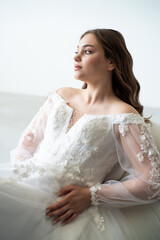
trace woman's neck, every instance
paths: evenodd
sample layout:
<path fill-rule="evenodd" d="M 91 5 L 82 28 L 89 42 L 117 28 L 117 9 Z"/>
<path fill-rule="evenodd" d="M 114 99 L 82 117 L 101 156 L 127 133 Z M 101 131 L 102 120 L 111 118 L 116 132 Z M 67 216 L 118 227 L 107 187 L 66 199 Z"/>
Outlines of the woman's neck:
<path fill-rule="evenodd" d="M 112 86 L 109 86 L 109 84 L 104 86 L 100 85 L 101 86 L 96 86 L 96 87 L 90 84 L 87 84 L 87 88 L 82 90 L 81 91 L 84 101 L 87 105 L 91 105 L 96 103 L 99 104 L 105 101 L 111 101 L 113 99 L 117 98 L 113 91 Z"/>

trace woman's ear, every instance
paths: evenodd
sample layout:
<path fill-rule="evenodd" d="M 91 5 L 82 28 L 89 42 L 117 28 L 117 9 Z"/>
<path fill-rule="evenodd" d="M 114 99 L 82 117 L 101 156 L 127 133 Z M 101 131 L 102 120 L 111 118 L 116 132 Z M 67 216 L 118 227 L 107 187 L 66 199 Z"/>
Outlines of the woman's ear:
<path fill-rule="evenodd" d="M 115 65 L 111 59 L 108 59 L 107 69 L 108 71 L 112 71 L 115 67 Z"/>

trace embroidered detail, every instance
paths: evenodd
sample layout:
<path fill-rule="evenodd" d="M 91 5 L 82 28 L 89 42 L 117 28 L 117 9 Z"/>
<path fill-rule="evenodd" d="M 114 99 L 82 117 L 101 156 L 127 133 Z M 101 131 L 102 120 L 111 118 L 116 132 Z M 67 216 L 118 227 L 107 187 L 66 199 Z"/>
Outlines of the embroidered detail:
<path fill-rule="evenodd" d="M 95 208 L 90 208 L 90 211 L 96 224 L 98 229 L 102 232 L 105 231 L 104 219 L 103 216 L 101 216 L 97 207 L 93 207 Z"/>
<path fill-rule="evenodd" d="M 93 186 L 90 188 L 91 196 L 91 205 L 96 206 L 100 205 L 99 204 L 98 199 L 96 194 L 98 190 L 101 190 L 101 187 L 97 186 Z"/>
<path fill-rule="evenodd" d="M 139 162 L 143 162 L 144 159 L 143 152 L 141 152 L 136 155 L 138 159 Z"/>
<path fill-rule="evenodd" d="M 120 113 L 122 114 L 118 114 L 108 115 L 108 116 L 113 123 L 114 124 L 126 124 L 124 125 L 133 123 L 138 124 L 145 124 L 143 117 L 138 114 L 132 113 Z"/>
<path fill-rule="evenodd" d="M 20 161 L 18 164 L 14 164 L 14 168 L 13 172 L 16 176 L 17 174 L 17 180 L 22 180 L 26 178 L 28 178 L 32 175 L 36 173 L 40 175 L 40 176 L 44 176 L 44 174 L 46 171 L 46 170 L 43 166 L 39 165 L 37 165 L 31 161 L 30 160 L 26 160 L 26 161 L 22 163 Z"/>
<path fill-rule="evenodd" d="M 1 178 L 0 176 L 0 182 L 4 184 L 9 184 L 7 185 L 14 186 L 16 183 L 16 179 L 14 177 L 6 178 Z"/>
<path fill-rule="evenodd" d="M 25 139 L 28 143 L 29 142 L 35 138 L 36 128 L 32 128 L 34 127 L 27 129 L 24 131 L 24 136 L 23 134 L 24 141 Z"/>
<path fill-rule="evenodd" d="M 28 135 L 24 137 L 26 141 L 31 141 L 32 137 Z"/>
<path fill-rule="evenodd" d="M 155 197 L 159 197 L 160 199 L 160 153 L 159 153 L 149 129 L 146 125 L 141 125 L 141 124 L 139 125 L 140 129 L 140 147 L 142 151 L 141 152 L 137 154 L 138 160 L 139 162 L 143 162 L 143 161 L 145 157 L 149 159 L 152 168 L 150 171 L 150 177 L 149 181 L 150 187 L 149 185 L 150 190 L 154 192 L 152 195 L 147 198 L 150 200 L 154 198 Z"/>
<path fill-rule="evenodd" d="M 101 217 L 99 213 L 99 220 L 97 226 L 97 227 L 102 233 L 105 229 L 105 225 L 103 224 L 104 222 L 104 218 L 102 216 Z"/>
<path fill-rule="evenodd" d="M 125 136 L 126 133 L 129 129 L 127 124 L 120 124 L 119 127 L 119 131 L 123 137 L 124 136 Z"/>

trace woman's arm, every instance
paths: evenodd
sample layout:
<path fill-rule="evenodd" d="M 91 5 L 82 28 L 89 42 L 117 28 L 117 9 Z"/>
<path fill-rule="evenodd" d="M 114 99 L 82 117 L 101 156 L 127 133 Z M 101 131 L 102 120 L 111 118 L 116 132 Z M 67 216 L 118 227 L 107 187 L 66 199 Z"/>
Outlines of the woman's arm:
<path fill-rule="evenodd" d="M 121 167 L 124 170 L 129 174 L 120 181 L 113 180 L 107 181 L 103 184 L 91 188 L 92 198 L 92 205 L 104 204 L 105 206 L 122 208 L 136 205 L 152 203 L 160 198 L 160 153 L 159 153 L 149 129 L 149 127 L 145 124 L 126 124 L 124 123 L 120 124 L 114 124 L 114 132 L 115 142 L 118 160 Z"/>
<path fill-rule="evenodd" d="M 38 112 L 35 116 L 31 122 L 23 132 L 20 137 L 18 144 L 16 148 L 10 152 L 10 158 L 11 162 L 23 161 L 32 157 L 36 151 L 40 143 L 43 139 L 46 126 L 47 122 L 48 116 L 53 106 L 53 103 L 50 95 L 48 97 L 44 103 L 40 108 Z"/>

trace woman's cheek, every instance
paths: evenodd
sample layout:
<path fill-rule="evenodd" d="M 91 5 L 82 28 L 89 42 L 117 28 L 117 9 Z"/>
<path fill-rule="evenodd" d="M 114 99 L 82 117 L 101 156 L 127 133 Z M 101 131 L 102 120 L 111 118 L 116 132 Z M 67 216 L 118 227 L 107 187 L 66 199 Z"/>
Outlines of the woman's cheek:
<path fill-rule="evenodd" d="M 90 59 L 90 61 L 88 61 L 87 66 L 90 70 L 98 72 L 97 71 L 99 70 L 101 70 L 99 71 L 103 70 L 104 66 L 104 61 L 101 60 L 103 59 L 97 58 L 93 59 Z"/>

